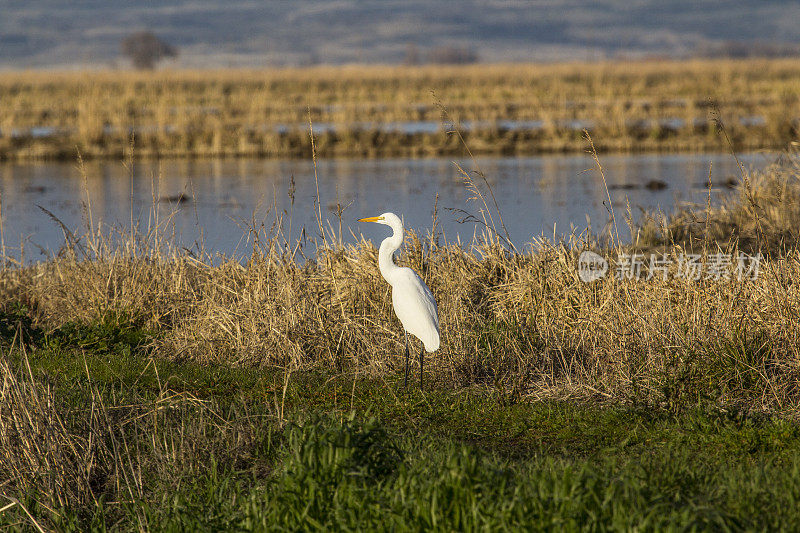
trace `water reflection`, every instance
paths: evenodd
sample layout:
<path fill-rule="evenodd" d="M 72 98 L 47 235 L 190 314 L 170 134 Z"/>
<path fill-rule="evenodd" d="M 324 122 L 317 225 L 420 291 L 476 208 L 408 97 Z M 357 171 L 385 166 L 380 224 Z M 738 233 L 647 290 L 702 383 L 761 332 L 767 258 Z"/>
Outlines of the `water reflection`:
<path fill-rule="evenodd" d="M 291 213 L 293 240 L 316 227 L 314 200 L 318 185 L 322 216 L 338 229 L 337 204 L 344 209 L 342 220 L 346 242 L 355 240 L 349 230 L 377 241 L 384 235 L 379 227 L 355 223 L 356 219 L 391 210 L 403 215 L 408 226 L 422 229 L 431 228 L 433 207 L 438 193 L 439 227 L 448 239 L 470 240 L 476 226 L 457 222 L 458 214 L 446 208 L 478 210 L 454 163 L 468 170 L 475 167 L 469 160 L 431 159 L 317 160 L 317 182 L 311 160 L 177 160 L 137 162 L 130 173 L 121 162 L 87 162 L 83 175 L 74 163 L 0 164 L 0 191 L 2 195 L 3 238 L 7 254 L 18 259 L 22 248 L 27 261 L 41 259 L 64 243 L 63 231 L 38 205 L 52 213 L 79 235 L 85 227 L 86 212 L 81 205 L 89 206 L 93 223 L 127 227 L 137 219 L 144 226 L 168 219 L 180 244 L 190 249 L 202 241 L 206 250 L 227 254 L 247 254 L 242 228 L 255 223 L 270 227 L 278 216 L 283 216 L 286 230 Z M 600 231 L 609 219 L 605 188 L 591 158 L 584 155 L 563 156 L 479 158 L 476 162 L 491 184 L 512 239 L 517 243 L 529 242 L 533 236 L 581 232 L 590 222 L 593 230 Z M 733 157 L 723 154 L 697 154 L 689 155 L 622 155 L 601 157 L 614 209 L 624 210 L 629 203 L 635 215 L 640 208 L 670 211 L 679 200 L 704 202 L 709 166 L 713 161 L 713 179 L 718 185 L 739 174 Z M 766 166 L 775 155 L 753 153 L 740 156 L 747 168 Z M 653 179 L 667 185 L 661 190 L 649 190 L 643 186 Z M 294 185 L 294 206 L 289 195 L 291 181 Z M 723 194 L 723 185 L 714 194 Z"/>

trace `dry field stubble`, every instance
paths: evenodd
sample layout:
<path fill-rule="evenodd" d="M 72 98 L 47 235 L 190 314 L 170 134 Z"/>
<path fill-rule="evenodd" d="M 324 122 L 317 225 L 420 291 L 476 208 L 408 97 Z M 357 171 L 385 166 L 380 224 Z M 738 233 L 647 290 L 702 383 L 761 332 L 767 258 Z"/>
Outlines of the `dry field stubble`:
<path fill-rule="evenodd" d="M 483 385 L 516 398 L 593 398 L 611 401 L 656 403 L 674 408 L 705 401 L 752 410 L 795 412 L 800 406 L 800 340 L 798 336 L 800 264 L 797 201 L 800 191 L 797 156 L 788 155 L 782 163 L 746 179 L 735 196 L 719 207 L 687 209 L 661 224 L 642 227 L 640 234 L 650 237 L 649 248 L 676 257 L 684 252 L 737 254 L 739 250 L 764 253 L 757 278 L 683 279 L 672 269 L 669 276 L 626 280 L 611 274 L 596 282 L 584 283 L 578 277 L 575 258 L 586 243 L 537 243 L 528 252 L 512 253 L 491 238 L 464 248 L 411 234 L 398 261 L 417 269 L 438 298 L 443 344 L 425 368 L 443 386 Z M 154 350 L 166 358 L 235 365 L 271 366 L 386 376 L 398 371 L 403 338 L 391 308 L 389 288 L 377 273 L 375 248 L 369 242 L 353 245 L 320 244 L 316 256 L 306 261 L 290 255 L 280 235 L 261 235 L 251 257 L 243 262 L 190 257 L 150 238 L 141 240 L 89 231 L 80 251 L 74 247 L 51 261 L 30 266 L 4 268 L 0 293 L 4 308 L 22 301 L 45 328 L 122 316 L 154 332 Z M 622 249 L 611 247 L 604 252 L 612 259 Z"/>
<path fill-rule="evenodd" d="M 133 132 L 136 156 L 239 156 L 306 157 L 311 148 L 307 128 L 309 113 L 317 127 L 317 153 L 322 156 L 415 156 L 464 153 L 462 144 L 446 131 L 451 118 L 457 122 L 473 153 L 518 154 L 584 150 L 582 128 L 590 128 L 600 151 L 691 151 L 723 148 L 709 115 L 715 105 L 724 116 L 737 149 L 779 148 L 796 138 L 800 108 L 800 68 L 795 60 L 673 61 L 551 65 L 500 65 L 397 67 L 364 66 L 248 71 L 201 71 L 50 73 L 3 73 L 0 78 L 0 159 L 75 158 L 76 147 L 85 157 L 120 157 L 127 152 Z M 450 119 L 444 120 L 439 103 L 449 111 Z"/>

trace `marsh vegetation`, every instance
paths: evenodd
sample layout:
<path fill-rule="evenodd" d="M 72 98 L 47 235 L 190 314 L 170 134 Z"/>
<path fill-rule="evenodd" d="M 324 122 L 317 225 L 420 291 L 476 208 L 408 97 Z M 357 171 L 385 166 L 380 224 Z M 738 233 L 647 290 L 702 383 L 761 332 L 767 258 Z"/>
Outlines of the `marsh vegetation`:
<path fill-rule="evenodd" d="M 426 388 L 402 388 L 402 334 L 392 312 L 390 293 L 377 270 L 375 245 L 364 240 L 349 244 L 322 219 L 321 199 L 316 197 L 317 238 L 301 244 L 287 237 L 286 219 L 243 227 L 250 253 L 233 259 L 181 247 L 164 225 L 107 226 L 97 223 L 87 202 L 82 229 L 62 226 L 66 245 L 46 261 L 28 265 L 4 256 L 0 278 L 0 524 L 22 530 L 291 530 L 386 527 L 402 530 L 507 529 L 791 529 L 799 517 L 796 487 L 800 471 L 800 344 L 797 337 L 800 302 L 800 157 L 792 144 L 775 164 L 760 172 L 741 171 L 733 192 L 720 203 L 706 203 L 634 220 L 630 210 L 608 203 L 613 223 L 599 234 L 586 232 L 559 240 L 512 243 L 486 176 L 467 167 L 463 180 L 471 195 L 470 214 L 485 229 L 473 242 L 451 243 L 432 227 L 410 231 L 398 262 L 416 269 L 437 297 L 443 347 L 425 364 Z M 673 264 L 660 276 L 631 278 L 613 273 L 587 284 L 578 276 L 578 255 L 587 249 L 610 259 L 629 253 L 695 254 L 702 263 L 717 255 L 761 254 L 756 276 L 679 276 Z M 281 123 L 308 117 L 301 105 L 280 107 Z M 740 138 L 729 120 L 723 130 L 732 149 Z M 717 69 L 750 65 L 754 85 L 764 69 L 740 62 Z M 356 90 L 345 83 L 316 97 Z M 606 183 L 601 157 L 594 151 L 599 179 Z M 677 83 L 653 74 L 648 84 Z M 518 85 L 508 77 L 509 102 Z M 584 132 L 581 146 L 593 146 Z M 142 94 L 155 87 L 142 82 Z"/>
<path fill-rule="evenodd" d="M 459 130 L 475 154 L 525 154 L 584 151 L 582 129 L 590 129 L 599 151 L 701 151 L 727 149 L 717 136 L 714 119 L 724 114 L 730 135 L 738 150 L 779 149 L 796 138 L 800 87 L 800 68 L 794 60 L 700 60 L 685 62 L 660 61 L 554 65 L 499 65 L 314 68 L 240 71 L 110 72 L 68 73 L 5 73 L 0 76 L 0 159 L 75 158 L 76 148 L 86 157 L 122 157 L 134 143 L 137 156 L 210 156 L 306 157 L 310 154 L 309 117 L 316 123 L 316 149 L 319 156 L 401 156 L 464 155 L 464 144 L 449 131 Z"/>
<path fill-rule="evenodd" d="M 503 242 L 500 212 L 478 209 L 489 227 L 482 239 L 464 248 L 436 240 L 436 234 L 410 234 L 400 261 L 418 270 L 438 298 L 443 345 L 426 367 L 428 389 L 400 389 L 402 339 L 392 314 L 388 291 L 375 268 L 376 250 L 370 242 L 347 246 L 330 233 L 302 254 L 275 233 L 254 227 L 250 260 L 217 262 L 176 249 L 160 231 L 111 234 L 90 226 L 51 260 L 33 265 L 5 264 L 0 286 L 2 317 L 2 466 L 3 522 L 20 527 L 159 529 L 239 527 L 257 529 L 359 526 L 381 519 L 405 529 L 511 526 L 720 527 L 782 527 L 796 519 L 793 487 L 800 468 L 796 415 L 800 402 L 797 327 L 800 306 L 797 196 L 800 190 L 797 157 L 788 153 L 781 164 L 744 178 L 736 195 L 722 206 L 701 206 L 630 230 L 636 247 L 674 252 L 760 251 L 764 256 L 758 277 L 628 279 L 612 275 L 588 284 L 576 275 L 576 254 L 587 246 L 610 254 L 621 249 L 612 235 L 582 242 L 540 242 L 524 253 Z"/>

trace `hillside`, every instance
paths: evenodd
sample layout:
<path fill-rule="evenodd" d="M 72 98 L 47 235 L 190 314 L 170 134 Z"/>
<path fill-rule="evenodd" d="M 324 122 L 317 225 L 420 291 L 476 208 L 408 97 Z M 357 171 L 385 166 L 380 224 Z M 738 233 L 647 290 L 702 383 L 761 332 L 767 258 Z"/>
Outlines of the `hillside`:
<path fill-rule="evenodd" d="M 0 25 L 0 68 L 42 68 L 50 66 L 126 65 L 119 57 L 119 41 L 132 30 L 149 29 L 181 49 L 181 56 L 171 63 L 177 67 L 209 67 L 362 62 L 403 62 L 412 46 L 423 60 L 436 47 L 454 47 L 472 50 L 484 61 L 544 61 L 637 55 L 683 56 L 690 54 L 727 51 L 740 54 L 754 49 L 782 52 L 800 45 L 796 22 L 800 17 L 800 4 L 791 2 L 731 0 L 713 3 L 680 0 L 673 2 L 608 0 L 590 3 L 573 0 L 548 0 L 533 2 L 501 1 L 425 2 L 421 1 L 333 0 L 258 2 L 247 0 L 167 0 L 155 7 L 120 0 L 64 2 L 11 0 L 2 3 Z M 744 43 L 744 50 L 731 50 L 731 42 Z"/>

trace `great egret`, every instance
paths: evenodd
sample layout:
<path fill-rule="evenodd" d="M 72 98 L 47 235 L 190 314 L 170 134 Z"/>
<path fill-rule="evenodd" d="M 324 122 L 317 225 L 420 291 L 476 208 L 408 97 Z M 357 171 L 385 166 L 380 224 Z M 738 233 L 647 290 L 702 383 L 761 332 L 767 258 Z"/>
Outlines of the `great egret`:
<path fill-rule="evenodd" d="M 407 387 L 409 368 L 409 349 L 408 332 L 422 341 L 419 357 L 420 367 L 420 386 L 422 388 L 424 352 L 434 352 L 439 348 L 440 344 L 437 304 L 431 291 L 412 268 L 396 266 L 393 260 L 393 254 L 402 245 L 404 233 L 402 222 L 398 216 L 390 212 L 378 216 L 359 219 L 360 222 L 373 222 L 386 225 L 392 228 L 394 234 L 382 241 L 379 250 L 378 266 L 383 277 L 392 288 L 392 302 L 395 313 L 401 322 L 405 333 L 405 377 L 404 382 Z"/>

